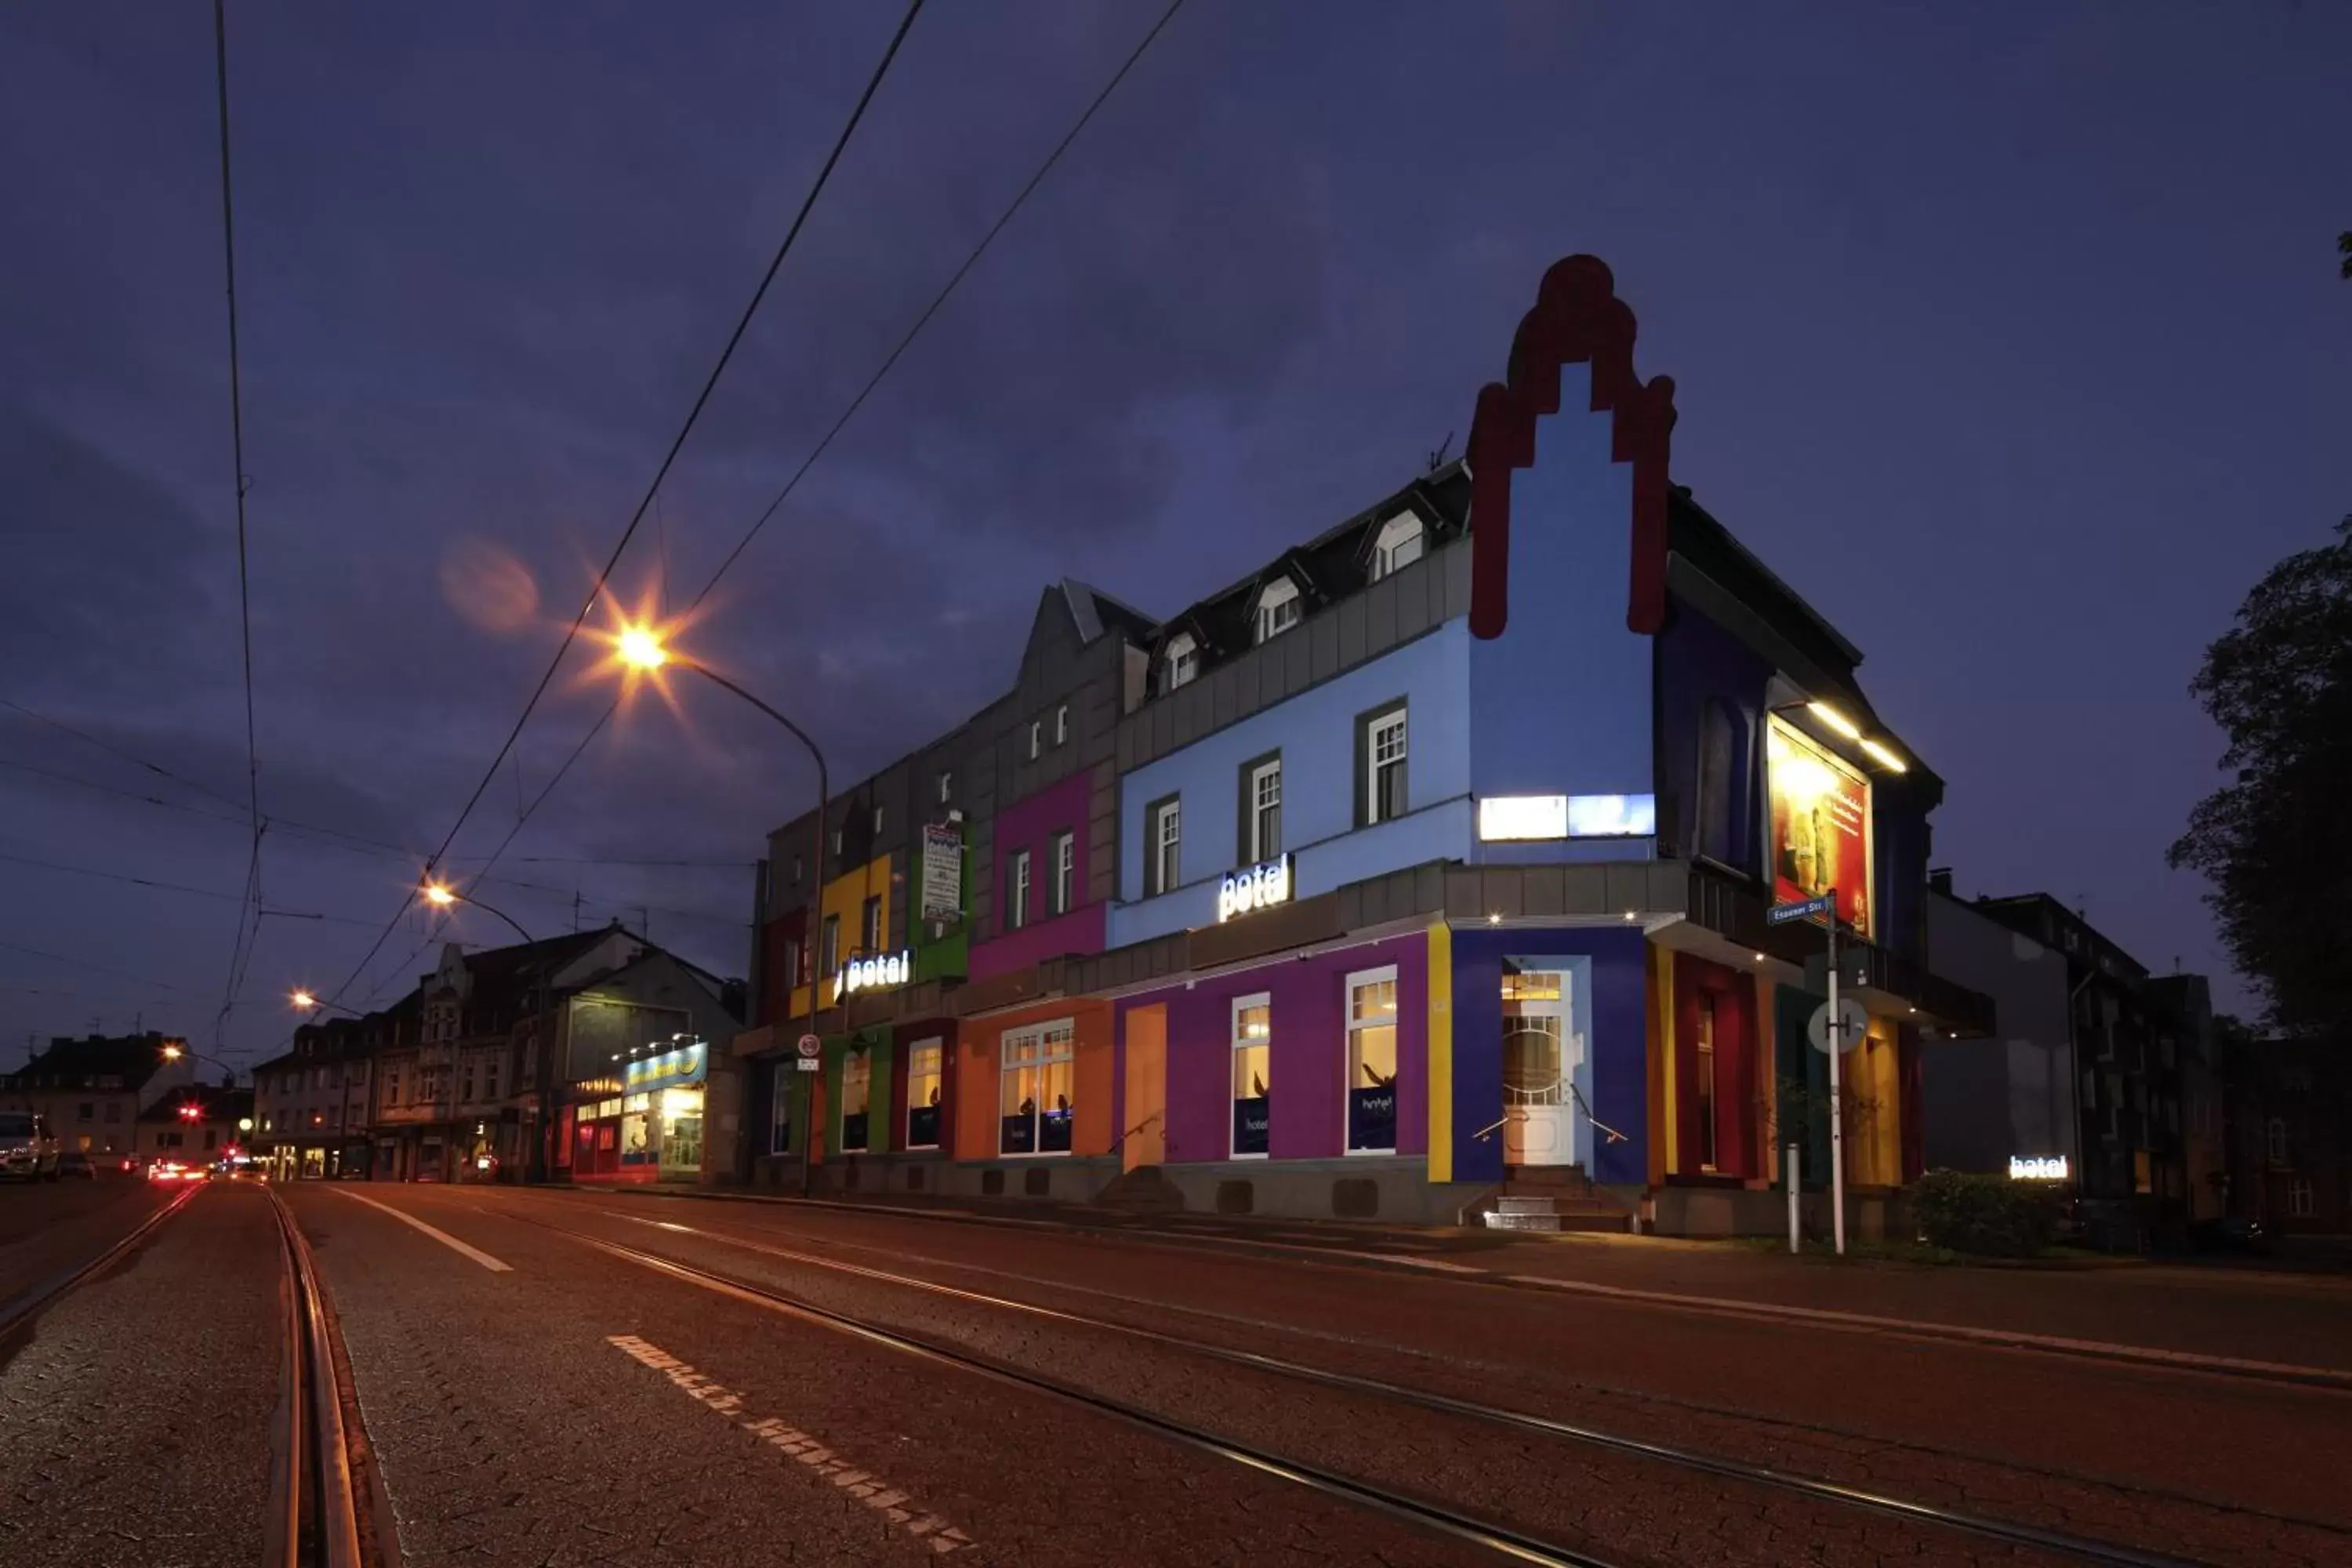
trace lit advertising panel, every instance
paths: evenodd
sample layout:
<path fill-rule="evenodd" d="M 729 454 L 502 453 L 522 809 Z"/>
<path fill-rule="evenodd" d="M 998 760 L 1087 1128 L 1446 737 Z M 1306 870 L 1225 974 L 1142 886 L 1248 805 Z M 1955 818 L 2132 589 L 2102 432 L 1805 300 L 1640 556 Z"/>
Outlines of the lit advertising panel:
<path fill-rule="evenodd" d="M 1871 786 L 1865 776 L 1801 732 L 1774 716 L 1768 731 L 1768 783 L 1770 845 L 1775 903 L 1803 901 L 1836 889 L 1839 917 L 1864 937 L 1873 936 L 1871 897 L 1873 863 Z"/>

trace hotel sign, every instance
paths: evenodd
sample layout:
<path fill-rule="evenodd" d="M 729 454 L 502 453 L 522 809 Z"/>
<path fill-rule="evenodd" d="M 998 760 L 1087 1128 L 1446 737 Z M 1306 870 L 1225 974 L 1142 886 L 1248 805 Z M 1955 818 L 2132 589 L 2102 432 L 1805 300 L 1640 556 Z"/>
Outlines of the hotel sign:
<path fill-rule="evenodd" d="M 2068 1180 L 2070 1173 L 2068 1158 L 2063 1155 L 2032 1157 L 2013 1155 L 2009 1159 L 2009 1174 L 2012 1180 L 2063 1182 Z"/>
<path fill-rule="evenodd" d="M 1291 857 L 1286 853 L 1273 859 L 1227 874 L 1220 881 L 1218 896 L 1218 920 L 1221 924 L 1244 914 L 1290 901 L 1293 884 Z"/>
<path fill-rule="evenodd" d="M 1574 838 L 1652 837 L 1655 832 L 1655 795 L 1563 795 L 1484 796 L 1478 800 L 1477 832 L 1481 842 L 1541 842 Z"/>
<path fill-rule="evenodd" d="M 910 951 L 902 950 L 897 953 L 853 960 L 841 971 L 835 981 L 835 1002 L 857 992 L 893 988 L 905 984 L 912 978 L 913 969 Z"/>

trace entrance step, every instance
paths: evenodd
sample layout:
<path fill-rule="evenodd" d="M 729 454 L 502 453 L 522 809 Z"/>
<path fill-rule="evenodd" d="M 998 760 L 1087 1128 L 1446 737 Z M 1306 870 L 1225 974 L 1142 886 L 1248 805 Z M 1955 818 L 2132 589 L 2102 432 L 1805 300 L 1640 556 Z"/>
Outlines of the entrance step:
<path fill-rule="evenodd" d="M 1483 1212 L 1484 1223 L 1490 1228 L 1549 1232 L 1580 1231 L 1626 1233 L 1632 1231 L 1632 1215 L 1610 1200 L 1591 1193 L 1588 1185 L 1580 1192 L 1570 1192 L 1564 1184 L 1538 1184 L 1551 1190 L 1533 1192 L 1511 1190 L 1521 1184 L 1514 1181 L 1492 1200 L 1493 1207 Z"/>

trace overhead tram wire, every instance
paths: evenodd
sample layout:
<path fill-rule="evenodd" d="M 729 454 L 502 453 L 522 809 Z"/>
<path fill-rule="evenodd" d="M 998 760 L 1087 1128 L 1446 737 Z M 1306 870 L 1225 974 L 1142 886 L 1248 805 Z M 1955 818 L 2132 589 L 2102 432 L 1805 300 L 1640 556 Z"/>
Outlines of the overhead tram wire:
<path fill-rule="evenodd" d="M 911 1 L 755 289 L 646 491 L 523 710 L 425 868 L 428 876 L 438 867 L 509 754 L 653 503 L 777 275 L 889 69 L 925 1 Z M 367 967 L 415 900 L 416 890 L 411 888 L 364 957 L 331 999 L 336 998 Z"/>
<path fill-rule="evenodd" d="M 1185 0 L 1173 0 L 1134 47 L 904 334 L 697 595 L 687 614 L 699 606 L 869 398 L 1096 115 L 1181 10 Z M 561 781 L 583 750 L 617 713 L 617 699 L 607 707 L 485 864 L 485 873 Z"/>
<path fill-rule="evenodd" d="M 216 1048 L 257 939 L 263 904 L 261 861 L 264 827 L 258 806 L 258 767 L 253 676 L 247 496 L 249 486 L 242 447 L 241 366 L 236 296 L 229 92 L 224 0 L 214 0 L 216 100 L 219 136 L 219 164 L 225 269 L 234 489 L 236 511 L 244 704 L 248 758 L 247 803 L 252 836 L 247 890 L 252 912 L 250 927 L 241 913 L 226 984 L 214 1028 Z"/>

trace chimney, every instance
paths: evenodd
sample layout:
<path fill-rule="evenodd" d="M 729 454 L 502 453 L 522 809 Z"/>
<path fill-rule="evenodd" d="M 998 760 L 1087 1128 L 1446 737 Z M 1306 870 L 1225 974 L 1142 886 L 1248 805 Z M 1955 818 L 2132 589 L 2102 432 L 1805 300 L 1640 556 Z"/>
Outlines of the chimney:
<path fill-rule="evenodd" d="M 1927 875 L 1928 887 L 1931 891 L 1948 897 L 1953 897 L 1953 873 L 1950 868 L 1929 868 Z"/>

